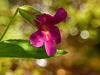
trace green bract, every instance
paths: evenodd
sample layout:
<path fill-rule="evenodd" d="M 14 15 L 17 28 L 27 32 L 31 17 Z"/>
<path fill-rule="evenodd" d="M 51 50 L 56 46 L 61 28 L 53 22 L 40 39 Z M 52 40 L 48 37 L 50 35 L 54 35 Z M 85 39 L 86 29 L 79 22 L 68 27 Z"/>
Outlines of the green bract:
<path fill-rule="evenodd" d="M 23 7 L 19 7 L 18 9 L 21 16 L 33 25 L 35 26 L 33 27 L 36 27 L 33 22 L 33 20 L 37 20 L 36 17 L 36 15 L 41 15 L 42 13 L 35 9 L 29 6 L 21 6 Z"/>

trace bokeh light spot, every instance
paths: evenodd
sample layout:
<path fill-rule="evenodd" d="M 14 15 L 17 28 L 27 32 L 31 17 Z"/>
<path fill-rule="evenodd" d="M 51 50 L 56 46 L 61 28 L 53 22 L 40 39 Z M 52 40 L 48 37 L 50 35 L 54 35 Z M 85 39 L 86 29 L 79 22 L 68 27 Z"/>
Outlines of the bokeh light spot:
<path fill-rule="evenodd" d="M 78 33 L 78 28 L 76 27 L 74 27 L 70 29 L 70 33 L 72 36 L 76 36 Z"/>
<path fill-rule="evenodd" d="M 87 39 L 89 36 L 89 32 L 87 30 L 83 30 L 80 35 L 82 39 Z"/>
<path fill-rule="evenodd" d="M 37 59 L 36 62 L 36 64 L 42 67 L 45 67 L 47 64 L 47 60 L 45 59 Z"/>
<path fill-rule="evenodd" d="M 66 71 L 63 69 L 58 69 L 57 71 L 57 75 L 66 75 Z"/>

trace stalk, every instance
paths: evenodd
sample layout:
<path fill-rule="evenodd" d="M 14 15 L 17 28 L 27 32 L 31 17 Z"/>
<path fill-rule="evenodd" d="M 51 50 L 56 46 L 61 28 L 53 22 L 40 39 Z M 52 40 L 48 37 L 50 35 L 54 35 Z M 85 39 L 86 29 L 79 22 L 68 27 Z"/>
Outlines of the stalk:
<path fill-rule="evenodd" d="M 13 20 L 17 14 L 19 9 L 19 7 L 14 14 L 12 18 L 7 26 L 7 27 L 0 39 L 1 42 L 2 40 L 9 28 Z"/>

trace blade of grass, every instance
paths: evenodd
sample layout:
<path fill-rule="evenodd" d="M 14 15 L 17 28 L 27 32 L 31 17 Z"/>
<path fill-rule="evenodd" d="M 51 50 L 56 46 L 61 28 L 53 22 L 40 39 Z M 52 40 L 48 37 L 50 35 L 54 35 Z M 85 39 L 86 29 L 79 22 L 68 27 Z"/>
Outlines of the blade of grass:
<path fill-rule="evenodd" d="M 14 14 L 12 18 L 7 26 L 7 27 L 0 39 L 1 42 L 6 33 L 9 28 L 9 27 L 11 24 L 16 15 L 17 15 L 19 8 L 18 8 Z"/>

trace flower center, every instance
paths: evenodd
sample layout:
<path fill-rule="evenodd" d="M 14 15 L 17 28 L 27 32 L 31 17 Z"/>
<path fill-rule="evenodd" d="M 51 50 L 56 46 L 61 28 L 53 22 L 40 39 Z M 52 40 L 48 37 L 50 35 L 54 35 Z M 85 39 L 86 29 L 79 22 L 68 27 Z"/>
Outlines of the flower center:
<path fill-rule="evenodd" d="M 46 33 L 47 31 L 46 26 L 44 25 L 42 25 L 41 27 Z"/>
<path fill-rule="evenodd" d="M 48 31 L 45 25 L 42 25 L 41 27 L 45 32 L 47 41 L 48 39 L 49 41 L 49 36 L 50 36 Z"/>

